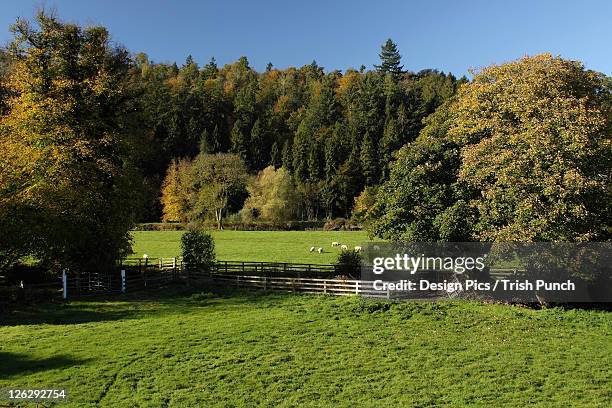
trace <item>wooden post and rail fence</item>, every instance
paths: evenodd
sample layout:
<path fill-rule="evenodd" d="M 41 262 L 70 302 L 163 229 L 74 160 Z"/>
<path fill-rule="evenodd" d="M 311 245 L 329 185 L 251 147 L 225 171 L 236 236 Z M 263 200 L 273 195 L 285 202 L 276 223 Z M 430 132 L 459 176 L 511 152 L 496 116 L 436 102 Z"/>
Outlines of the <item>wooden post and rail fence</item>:
<path fill-rule="evenodd" d="M 402 294 L 374 289 L 373 281 L 360 280 L 358 270 L 348 275 L 341 276 L 338 266 L 329 264 L 311 264 L 237 261 L 219 261 L 206 270 L 192 270 L 185 265 L 180 258 L 160 258 L 154 259 L 127 259 L 121 262 L 114 271 L 103 273 L 73 272 L 64 268 L 61 274 L 61 281 L 32 284 L 21 283 L 19 290 L 32 290 L 39 288 L 58 294 L 64 299 L 103 294 L 132 292 L 163 285 L 174 282 L 210 284 L 217 286 L 231 288 L 246 288 L 262 290 L 275 290 L 299 293 L 319 293 L 331 295 L 355 295 L 384 298 L 399 298 Z M 509 276 L 517 271 L 497 269 L 491 271 L 491 277 L 497 279 Z M 417 293 L 410 294 L 422 298 L 431 297 L 431 293 Z"/>

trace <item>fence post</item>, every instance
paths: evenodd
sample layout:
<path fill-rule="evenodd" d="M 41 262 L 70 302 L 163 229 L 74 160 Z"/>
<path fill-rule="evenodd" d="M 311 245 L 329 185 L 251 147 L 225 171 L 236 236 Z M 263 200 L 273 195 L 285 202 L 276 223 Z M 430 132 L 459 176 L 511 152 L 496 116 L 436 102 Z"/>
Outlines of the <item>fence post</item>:
<path fill-rule="evenodd" d="M 146 258 L 145 259 L 143 271 L 143 275 L 144 285 L 145 288 L 147 285 L 147 273 L 148 257 Z"/>
<path fill-rule="evenodd" d="M 355 282 L 355 291 L 356 295 L 359 295 L 359 282 L 357 279 Z"/>
<path fill-rule="evenodd" d="M 126 272 L 125 270 L 121 270 L 121 292 L 124 293 L 126 292 Z"/>
<path fill-rule="evenodd" d="M 326 295 L 327 291 L 327 280 L 325 280 L 323 281 L 324 287 L 324 292 Z"/>
<path fill-rule="evenodd" d="M 63 289 L 63 299 L 66 300 L 67 298 L 68 293 L 67 276 L 66 269 L 63 269 L 62 273 Z"/>

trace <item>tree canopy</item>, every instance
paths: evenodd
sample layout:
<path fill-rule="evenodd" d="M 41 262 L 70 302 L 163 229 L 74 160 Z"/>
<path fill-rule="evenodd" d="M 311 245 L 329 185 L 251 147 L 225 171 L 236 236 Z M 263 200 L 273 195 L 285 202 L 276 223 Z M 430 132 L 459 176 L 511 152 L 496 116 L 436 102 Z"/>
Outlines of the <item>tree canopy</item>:
<path fill-rule="evenodd" d="M 609 79 L 605 75 L 584 69 L 581 63 L 543 54 L 488 68 L 476 73 L 472 82 L 463 85 L 457 95 L 445 103 L 425 121 L 426 125 L 416 140 L 401 149 L 388 181 L 381 187 L 373 211 L 372 233 L 386 238 L 419 241 L 481 240 L 486 241 L 609 241 L 612 204 L 610 176 L 612 153 L 610 100 L 612 96 Z"/>
<path fill-rule="evenodd" d="M 502 241 L 580 241 L 609 240 L 612 215 L 611 167 L 612 161 L 612 112 L 609 105 L 612 90 L 602 74 L 586 70 L 581 63 L 544 54 L 485 69 L 475 75 L 471 84 L 462 88 L 454 108 L 456 118 L 449 132 L 453 138 L 467 144 L 462 150 L 462 164 L 459 175 L 460 179 L 481 192 L 473 202 L 480 215 L 476 232 L 479 239 Z"/>
<path fill-rule="evenodd" d="M 46 260 L 54 265 L 72 266 L 93 270 L 107 266 L 129 249 L 129 230 L 137 217 L 138 203 L 135 193 L 141 184 L 130 157 L 138 132 L 134 124 L 134 113 L 138 96 L 131 81 L 131 62 L 127 51 L 110 43 L 108 31 L 101 27 L 82 28 L 73 24 L 63 23 L 53 16 L 40 11 L 34 25 L 21 19 L 11 28 L 16 38 L 10 46 L 11 64 L 5 83 L 8 90 L 5 112 L 0 117 L 0 214 L 0 250 L 8 263 L 27 255 Z"/>

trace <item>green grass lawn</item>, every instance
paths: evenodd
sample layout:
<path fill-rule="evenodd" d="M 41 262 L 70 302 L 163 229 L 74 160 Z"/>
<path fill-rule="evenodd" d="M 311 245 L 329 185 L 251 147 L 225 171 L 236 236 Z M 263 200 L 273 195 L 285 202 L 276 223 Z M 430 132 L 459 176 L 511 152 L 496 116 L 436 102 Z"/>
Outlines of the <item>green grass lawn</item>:
<path fill-rule="evenodd" d="M 317 406 L 479 406 L 486 407 L 557 406 L 608 407 L 612 405 L 612 319 L 609 312 L 552 309 L 533 310 L 509 306 L 472 303 L 392 303 L 320 296 L 237 294 L 222 296 L 209 294 L 193 295 L 175 290 L 163 296 L 158 292 L 139 298 L 122 296 L 110 301 L 71 302 L 0 315 L 0 387 L 68 387 L 71 407 Z"/>
<path fill-rule="evenodd" d="M 257 261 L 306 263 L 316 263 L 320 264 L 334 263 L 341 248 L 331 246 L 332 242 L 337 241 L 352 247 L 362 244 L 369 240 L 365 231 L 225 231 L 212 231 L 216 247 L 217 259 L 222 260 Z M 134 239 L 134 256 L 141 257 L 144 253 L 151 257 L 172 257 L 180 255 L 180 238 L 183 231 L 136 231 L 132 232 Z M 325 252 L 321 254 L 308 251 L 312 246 L 323 247 Z"/>

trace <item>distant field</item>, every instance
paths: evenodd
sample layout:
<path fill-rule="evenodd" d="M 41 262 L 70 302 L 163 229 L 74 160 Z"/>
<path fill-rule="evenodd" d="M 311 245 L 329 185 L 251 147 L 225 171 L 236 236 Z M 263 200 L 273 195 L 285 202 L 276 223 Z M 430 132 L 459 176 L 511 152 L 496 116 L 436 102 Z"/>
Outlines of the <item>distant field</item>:
<path fill-rule="evenodd" d="M 366 232 L 362 231 L 234 231 L 212 231 L 215 242 L 217 257 L 220 260 L 259 261 L 307 263 L 333 263 L 341 249 L 330 246 L 332 242 L 337 241 L 352 247 L 362 244 L 368 240 Z M 180 255 L 180 238 L 184 231 L 136 231 L 132 232 L 134 239 L 134 256 L 141 257 L 144 253 L 151 257 L 172 257 Z M 308 252 L 311 246 L 324 247 L 324 253 Z"/>
<path fill-rule="evenodd" d="M 0 387 L 39 388 L 63 387 L 69 389 L 69 402 L 60 407 L 286 407 L 308 406 L 325 407 L 466 407 L 611 407 L 612 372 L 611 357 L 612 316 L 609 312 L 553 309 L 534 310 L 517 307 L 463 302 L 375 302 L 352 297 L 301 296 L 253 293 L 228 295 L 176 293 L 166 289 L 153 294 L 40 306 L 0 316 Z"/>

